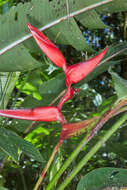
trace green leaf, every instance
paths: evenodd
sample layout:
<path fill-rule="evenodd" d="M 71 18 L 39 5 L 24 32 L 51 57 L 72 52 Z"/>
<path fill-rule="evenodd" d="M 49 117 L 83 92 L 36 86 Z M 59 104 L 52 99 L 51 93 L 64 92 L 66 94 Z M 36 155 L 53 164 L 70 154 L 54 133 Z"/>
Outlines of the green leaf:
<path fill-rule="evenodd" d="M 9 190 L 7 188 L 0 186 L 0 190 Z"/>
<path fill-rule="evenodd" d="M 19 143 L 18 142 L 20 150 L 22 150 L 24 154 L 25 154 L 31 158 L 37 161 L 42 162 L 44 161 L 39 151 L 34 147 L 32 143 L 29 142 L 24 140 L 25 139 L 20 138 Z"/>
<path fill-rule="evenodd" d="M 11 0 L 0 0 L 0 6 L 1 6 Z"/>
<path fill-rule="evenodd" d="M 5 128 L 0 128 L 0 149 L 1 149 L 7 154 L 12 157 L 15 161 L 18 161 L 18 150 L 20 149 L 25 154 L 31 158 L 40 162 L 44 161 L 43 160 L 42 157 L 40 153 L 30 142 L 26 141 L 20 137 L 15 133 L 9 130 L 3 129 Z"/>
<path fill-rule="evenodd" d="M 101 190 L 107 187 L 118 187 L 118 188 L 127 186 L 127 171 L 126 169 L 112 168 L 101 168 L 94 170 L 83 177 L 80 181 L 78 185 L 76 190 Z"/>
<path fill-rule="evenodd" d="M 113 143 L 112 142 L 106 146 L 108 148 L 106 150 L 109 152 L 113 152 L 119 156 L 120 157 L 126 160 L 127 156 L 127 147 L 125 143 L 123 142 L 124 143 L 120 142 L 121 143 L 117 142 Z M 126 139 L 125 140 L 126 142 Z"/>
<path fill-rule="evenodd" d="M 15 7 L 11 8 L 8 13 L 0 16 L 0 29 L 1 27 L 0 34 L 1 38 L 0 39 L 0 54 L 6 54 L 1 56 L 1 60 L 0 69 L 2 71 L 21 71 L 30 70 L 41 66 L 40 62 L 39 62 L 30 55 L 27 48 L 30 48 L 31 51 L 40 51 L 33 39 L 29 39 L 30 37 L 28 29 L 25 23 L 29 22 L 38 28 L 41 27 L 41 30 L 48 29 L 46 32 L 50 39 L 56 41 L 56 43 L 59 43 L 71 45 L 78 50 L 83 50 L 91 52 L 93 51 L 91 47 L 87 44 L 77 24 L 73 18 L 68 19 L 69 15 L 74 15 L 77 20 L 86 27 L 93 29 L 105 28 L 104 24 L 99 17 L 98 12 L 101 14 L 107 13 L 111 13 L 121 11 L 127 11 L 127 5 L 126 0 L 118 0 L 107 3 L 101 6 L 95 8 L 87 9 L 81 14 L 81 10 L 89 6 L 93 6 L 100 2 L 100 4 L 104 2 L 101 0 L 95 0 L 94 2 L 86 0 L 82 1 L 82 0 L 77 1 L 73 0 L 68 1 L 64 0 L 59 3 L 55 0 L 49 1 L 34 0 L 30 2 L 22 4 L 20 3 Z M 25 47 L 22 45 L 17 45 L 22 42 L 24 42 Z M 64 15 L 67 18 L 63 21 L 62 19 Z M 79 11 L 77 16 L 76 13 L 77 11 Z M 59 19 L 59 22 L 56 21 Z"/>
<path fill-rule="evenodd" d="M 89 11 L 78 16 L 76 16 L 76 18 L 81 24 L 90 29 L 103 29 L 107 27 L 100 18 L 99 16 L 95 10 L 91 10 L 93 11 Z"/>
<path fill-rule="evenodd" d="M 1 59 L 0 66 L 0 71 L 6 72 L 15 71 L 24 71 L 31 70 L 35 68 L 40 67 L 42 64 L 38 61 L 32 57 L 28 51 L 28 49 L 22 44 L 20 44 L 20 45 L 14 48 L 0 56 L 0 61 Z"/>
<path fill-rule="evenodd" d="M 127 81 L 126 80 L 121 78 L 118 74 L 114 72 L 110 69 L 109 72 L 111 75 L 113 79 L 114 83 L 114 87 L 116 91 L 118 97 L 117 101 L 120 101 L 122 99 L 127 98 Z"/>
<path fill-rule="evenodd" d="M 77 16 L 75 16 L 76 20 L 77 20 L 83 25 L 87 28 L 92 29 L 104 29 L 106 26 L 100 18 L 100 17 L 94 9 L 90 10 L 81 14 L 80 14 Z M 70 1 L 69 2 L 69 11 L 71 12 L 82 9 L 84 7 L 86 7 L 92 5 L 91 1 L 86 0 L 82 1 L 83 0 L 78 1 L 72 0 Z M 93 1 L 97 3 L 97 2 L 101 2 L 99 1 Z"/>
<path fill-rule="evenodd" d="M 30 127 L 32 125 L 33 121 L 24 120 L 14 119 L 13 119 L 10 126 L 9 125 L 10 129 L 14 130 L 15 128 L 16 130 L 17 131 L 22 132 L 26 131 L 26 129 Z"/>
<path fill-rule="evenodd" d="M 39 146 L 37 145 L 39 140 L 39 143 L 41 140 L 41 144 L 40 144 L 42 148 L 42 141 L 43 137 L 48 136 L 50 133 L 48 129 L 47 128 L 43 128 L 42 125 L 39 127 L 38 127 L 26 135 L 28 136 L 25 137 L 25 141 L 26 140 L 30 142 L 32 142 L 32 144 Z"/>
<path fill-rule="evenodd" d="M 0 95 L 1 93 L 0 100 L 0 107 L 1 109 L 5 109 L 7 105 L 10 98 L 12 92 L 15 87 L 16 81 L 18 80 L 20 73 L 18 72 L 13 73 L 11 72 L 9 73 L 5 72 L 1 72 L 0 75 L 1 75 L 0 78 Z"/>
<path fill-rule="evenodd" d="M 125 0 L 114 0 L 108 4 L 104 5 L 101 6 L 96 8 L 97 12 L 101 14 L 112 13 L 121 12 L 122 11 L 126 11 L 127 9 L 127 1 Z"/>
<path fill-rule="evenodd" d="M 56 99 L 59 94 L 66 88 L 65 79 L 65 77 L 63 73 L 62 73 L 58 75 L 54 78 L 46 82 L 41 85 L 40 86 L 40 90 L 39 90 L 42 97 L 43 98 L 42 103 L 43 106 L 47 104 L 48 105 L 55 99 Z"/>
<path fill-rule="evenodd" d="M 0 128 L 0 149 L 4 151 L 7 155 L 11 156 L 13 160 L 18 161 L 18 153 L 17 155 L 18 149 L 17 144 L 15 144 L 13 140 L 11 138 L 10 133 L 13 133 L 9 131 L 2 128 Z"/>
<path fill-rule="evenodd" d="M 33 98 L 31 95 L 26 97 L 23 103 L 22 104 L 23 107 L 29 107 L 29 108 L 33 107 L 42 106 L 46 106 L 50 104 L 51 104 L 52 101 L 57 98 L 62 91 L 66 88 L 65 81 L 65 77 L 63 73 L 61 74 L 59 74 L 55 77 L 40 85 L 39 90 L 39 94 L 41 95 L 42 99 L 43 100 L 39 101 Z"/>
<path fill-rule="evenodd" d="M 0 151 L 0 160 L 3 161 L 7 155 L 1 148 Z"/>
<path fill-rule="evenodd" d="M 47 34 L 51 36 L 52 39 L 51 33 L 52 34 L 54 35 L 54 39 L 56 39 L 56 42 L 60 44 L 63 44 L 68 45 L 68 44 L 72 45 L 75 49 L 79 50 L 83 50 L 91 52 L 94 52 L 94 50 L 92 50 L 92 49 L 86 42 L 83 35 L 82 34 L 78 26 L 77 25 L 77 24 L 73 18 L 71 18 L 67 21 L 65 21 L 55 26 L 50 29 L 49 29 Z"/>
<path fill-rule="evenodd" d="M 42 82 L 41 78 L 40 69 L 35 69 L 35 70 L 30 72 L 27 76 L 28 76 L 27 80 L 24 85 L 24 82 L 25 78 L 22 82 L 22 83 L 19 81 L 18 80 L 16 86 L 20 91 L 21 86 L 23 85 L 21 92 L 28 95 L 31 94 L 37 99 L 41 100 L 41 97 L 38 90 L 39 87 Z M 34 76 L 33 74 L 34 71 Z"/>

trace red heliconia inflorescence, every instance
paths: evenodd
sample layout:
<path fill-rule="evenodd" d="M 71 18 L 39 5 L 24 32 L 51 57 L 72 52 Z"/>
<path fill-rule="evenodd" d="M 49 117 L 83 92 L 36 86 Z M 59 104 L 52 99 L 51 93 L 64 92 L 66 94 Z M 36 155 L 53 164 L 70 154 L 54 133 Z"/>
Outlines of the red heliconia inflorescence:
<path fill-rule="evenodd" d="M 62 68 L 64 68 L 62 69 L 66 72 L 67 67 L 66 65 L 66 61 L 64 57 L 61 53 L 51 41 L 36 28 L 32 26 L 32 25 L 28 23 L 27 25 L 35 40 L 44 53 L 46 54 L 53 63 Z"/>
<path fill-rule="evenodd" d="M 28 23 L 27 25 L 34 38 L 39 46 L 46 55 L 51 59 L 53 63 L 62 68 L 63 68 L 64 71 L 66 76 L 66 81 L 67 89 L 64 95 L 61 99 L 58 105 L 58 108 L 61 109 L 64 103 L 73 97 L 74 93 L 74 89 L 71 86 L 72 83 L 76 83 L 83 79 L 84 78 L 96 67 L 103 57 L 105 55 L 107 48 L 104 49 L 100 54 L 93 58 L 87 61 L 81 63 L 75 64 L 71 66 L 67 67 L 65 58 L 64 57 L 52 42 L 43 34 L 37 29 L 30 24 Z"/>
<path fill-rule="evenodd" d="M 64 118 L 62 114 L 57 107 L 36 107 L 38 108 L 28 109 L 22 109 L 10 110 L 12 109 L 8 110 L 0 110 L 0 116 L 8 117 L 13 118 L 26 120 L 39 121 L 49 122 L 50 121 L 58 121 L 62 123 L 60 124 L 64 124 L 65 122 Z"/>
<path fill-rule="evenodd" d="M 50 165 L 61 144 L 62 144 L 64 140 L 74 136 L 86 130 L 89 126 L 91 124 L 99 119 L 99 117 L 95 117 L 81 122 L 75 123 L 66 123 L 65 119 L 60 111 L 64 103 L 70 99 L 74 96 L 75 92 L 78 93 L 80 90 L 80 88 L 76 89 L 74 89 L 71 85 L 78 82 L 83 79 L 91 72 L 96 68 L 98 64 L 104 56 L 107 50 L 107 48 L 104 49 L 100 54 L 89 60 L 81 63 L 75 64 L 71 66 L 67 67 L 65 58 L 64 57 L 54 44 L 43 34 L 37 29 L 30 24 L 28 23 L 27 25 L 35 40 L 41 49 L 48 57 L 52 62 L 63 69 L 65 73 L 66 79 L 66 84 L 67 88 L 57 107 L 52 106 L 46 107 L 39 107 L 31 109 L 27 109 L 5 110 L 0 110 L 0 116 L 8 117 L 12 118 L 28 120 L 37 121 L 49 122 L 50 121 L 58 121 L 61 123 L 62 127 L 62 132 L 61 132 L 59 141 L 57 145 L 52 154 L 51 158 L 44 169 L 41 178 L 43 179 L 46 173 L 46 172 Z"/>
<path fill-rule="evenodd" d="M 52 42 L 37 29 L 28 23 L 27 25 L 34 38 L 39 46 L 42 50 L 53 62 L 55 64 L 63 69 L 65 73 L 66 77 L 66 83 L 67 87 L 66 91 L 64 95 L 61 99 L 57 107 L 40 107 L 32 109 L 27 109 L 7 110 L 0 110 L 0 116 L 8 117 L 12 118 L 28 120 L 39 121 L 57 121 L 61 122 L 62 126 L 64 127 L 63 130 L 62 135 L 63 135 L 67 134 L 65 129 L 67 128 L 77 131 L 79 127 L 80 129 L 81 124 L 76 124 L 72 126 L 72 124 L 66 124 L 65 120 L 61 112 L 60 111 L 64 103 L 73 97 L 76 91 L 78 93 L 80 89 L 74 89 L 71 85 L 78 82 L 88 75 L 93 69 L 97 67 L 98 64 L 106 53 L 107 48 L 104 49 L 100 54 L 89 60 L 85 62 L 80 63 L 67 67 L 65 58 L 64 57 Z M 68 134 L 69 136 L 69 132 L 68 130 Z"/>

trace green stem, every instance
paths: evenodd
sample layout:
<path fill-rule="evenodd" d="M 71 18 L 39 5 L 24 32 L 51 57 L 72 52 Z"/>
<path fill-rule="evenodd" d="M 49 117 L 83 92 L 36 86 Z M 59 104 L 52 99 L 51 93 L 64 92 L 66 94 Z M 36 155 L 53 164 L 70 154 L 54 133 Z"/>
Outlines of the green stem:
<path fill-rule="evenodd" d="M 23 185 L 23 189 L 26 190 L 27 190 L 27 188 L 25 180 L 22 169 L 20 167 L 19 169 L 19 173 L 20 171 L 21 178 Z"/>
<path fill-rule="evenodd" d="M 99 142 L 98 140 L 98 142 L 85 156 L 79 163 L 71 173 L 70 176 L 67 177 L 63 183 L 59 186 L 57 190 L 61 190 L 65 189 L 65 188 L 71 181 L 75 176 L 86 164 L 90 159 L 101 147 L 112 135 L 127 119 L 127 115 L 125 113 L 112 127 L 103 137 Z"/>
<path fill-rule="evenodd" d="M 52 180 L 46 188 L 46 190 L 50 190 L 54 185 L 55 183 L 59 178 L 65 170 L 70 164 L 82 149 L 84 145 L 84 144 L 86 141 L 90 133 L 88 133 L 83 139 L 80 143 L 75 150 L 65 162 L 63 165 Z"/>
<path fill-rule="evenodd" d="M 46 165 L 39 178 L 33 190 L 38 190 L 43 180 L 45 175 L 53 160 L 59 148 L 63 142 L 64 141 L 59 141 L 53 151 L 51 156 Z"/>

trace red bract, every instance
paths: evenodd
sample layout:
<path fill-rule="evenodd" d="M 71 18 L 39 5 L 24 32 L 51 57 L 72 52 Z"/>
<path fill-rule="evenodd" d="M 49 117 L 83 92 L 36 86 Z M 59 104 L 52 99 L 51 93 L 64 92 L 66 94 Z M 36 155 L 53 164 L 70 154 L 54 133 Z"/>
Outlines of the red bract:
<path fill-rule="evenodd" d="M 62 69 L 66 72 L 67 67 L 66 65 L 66 61 L 64 57 L 61 53 L 51 41 L 43 34 L 37 29 L 28 23 L 27 25 L 34 38 L 39 46 L 42 50 L 49 58 L 53 63 L 62 68 L 64 68 Z"/>
<path fill-rule="evenodd" d="M 90 60 L 76 64 L 69 66 L 66 74 L 66 80 L 67 86 L 69 86 L 73 83 L 77 83 L 78 82 L 88 75 L 98 64 L 104 56 L 107 50 L 107 48 L 105 48 L 104 51 L 103 51 L 98 55 L 93 58 L 90 59 Z"/>
<path fill-rule="evenodd" d="M 66 139 L 70 138 L 79 134 L 87 130 L 91 125 L 92 124 L 98 120 L 100 118 L 97 116 L 77 123 L 68 123 L 63 125 L 62 127 L 62 131 L 60 136 L 60 140 L 61 142 Z"/>
<path fill-rule="evenodd" d="M 29 109 L 24 109 L 8 110 L 0 110 L 0 116 L 8 117 L 12 118 L 28 120 L 37 121 L 47 121 L 45 122 L 52 121 L 60 121 L 63 125 L 65 122 L 64 118 L 63 116 L 57 107 L 37 107 L 39 108 Z"/>
<path fill-rule="evenodd" d="M 85 62 L 80 63 L 76 64 L 73 65 L 68 67 L 66 74 L 66 81 L 67 89 L 64 96 L 63 96 L 58 105 L 58 108 L 61 109 L 64 103 L 73 97 L 74 93 L 74 89 L 71 86 L 72 83 L 76 83 L 83 79 L 86 76 L 96 67 L 101 60 L 105 54 L 107 50 L 107 48 L 105 48 L 103 52 L 100 53 L 100 54 L 93 58 Z M 80 89 L 77 89 L 77 91 L 78 93 Z"/>

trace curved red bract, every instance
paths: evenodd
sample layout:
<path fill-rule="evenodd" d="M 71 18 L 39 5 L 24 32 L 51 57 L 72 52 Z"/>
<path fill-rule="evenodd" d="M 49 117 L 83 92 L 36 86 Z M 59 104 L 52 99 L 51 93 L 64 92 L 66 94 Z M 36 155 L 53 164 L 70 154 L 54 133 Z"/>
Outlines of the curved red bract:
<path fill-rule="evenodd" d="M 107 50 L 107 48 L 105 48 L 104 51 L 103 51 L 98 55 L 93 58 L 90 59 L 90 60 L 76 64 L 69 66 L 67 70 L 66 76 L 66 80 L 67 86 L 68 86 L 73 83 L 77 83 L 78 82 L 84 78 L 92 71 L 93 71 L 94 67 L 95 69 L 99 63 L 104 56 Z"/>
<path fill-rule="evenodd" d="M 66 61 L 64 57 L 61 53 L 51 41 L 43 34 L 36 28 L 32 26 L 32 25 L 28 23 L 27 25 L 35 40 L 44 53 L 46 54 L 53 63 L 62 68 L 64 68 L 62 69 L 66 72 L 67 67 L 66 65 Z"/>
<path fill-rule="evenodd" d="M 30 109 L 24 109 L 8 110 L 0 110 L 0 116 L 8 117 L 13 118 L 26 120 L 39 121 L 47 121 L 45 122 L 52 121 L 60 121 L 62 124 L 65 123 L 64 117 L 63 116 L 57 107 L 36 107 L 38 108 Z"/>
<path fill-rule="evenodd" d="M 97 116 L 92 118 L 76 123 L 67 123 L 62 126 L 62 131 L 60 137 L 60 141 L 62 141 L 66 139 L 70 138 L 77 135 L 78 134 L 82 133 L 80 132 L 85 132 L 85 130 L 87 130 L 93 122 L 96 122 L 99 118 L 99 116 Z"/>

